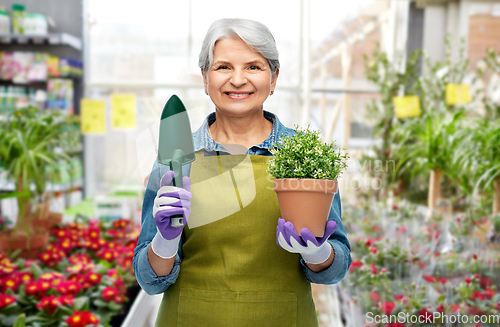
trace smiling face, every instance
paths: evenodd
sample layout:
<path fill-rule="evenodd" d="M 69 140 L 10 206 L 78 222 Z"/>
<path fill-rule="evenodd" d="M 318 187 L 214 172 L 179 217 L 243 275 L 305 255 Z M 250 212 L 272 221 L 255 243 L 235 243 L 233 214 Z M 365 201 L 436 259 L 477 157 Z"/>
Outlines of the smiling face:
<path fill-rule="evenodd" d="M 214 47 L 213 56 L 213 65 L 209 68 L 208 72 L 203 72 L 204 76 L 205 89 L 208 93 L 216 107 L 225 114 L 238 117 L 253 111 L 260 110 L 264 102 L 275 87 L 278 72 L 273 75 L 268 62 L 261 54 L 250 49 L 246 43 L 239 38 L 234 39 L 226 38 L 217 41 Z"/>

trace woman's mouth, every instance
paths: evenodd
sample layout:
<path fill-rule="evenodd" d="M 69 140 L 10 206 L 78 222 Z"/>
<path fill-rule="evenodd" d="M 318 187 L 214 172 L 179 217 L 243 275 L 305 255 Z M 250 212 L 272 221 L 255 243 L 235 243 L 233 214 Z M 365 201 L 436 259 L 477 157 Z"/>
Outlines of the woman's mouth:
<path fill-rule="evenodd" d="M 253 92 L 245 93 L 241 93 L 225 92 L 225 94 L 230 98 L 235 99 L 241 99 L 248 98 L 252 93 Z"/>

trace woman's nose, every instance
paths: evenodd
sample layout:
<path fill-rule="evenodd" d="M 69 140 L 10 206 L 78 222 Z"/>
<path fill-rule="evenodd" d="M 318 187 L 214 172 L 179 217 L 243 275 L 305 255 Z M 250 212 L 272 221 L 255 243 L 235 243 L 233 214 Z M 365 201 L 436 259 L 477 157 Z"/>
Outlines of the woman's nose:
<path fill-rule="evenodd" d="M 230 83 L 236 87 L 239 87 L 245 84 L 247 81 L 246 75 L 244 71 L 243 70 L 235 69 L 232 73 L 230 82 L 232 82 Z"/>

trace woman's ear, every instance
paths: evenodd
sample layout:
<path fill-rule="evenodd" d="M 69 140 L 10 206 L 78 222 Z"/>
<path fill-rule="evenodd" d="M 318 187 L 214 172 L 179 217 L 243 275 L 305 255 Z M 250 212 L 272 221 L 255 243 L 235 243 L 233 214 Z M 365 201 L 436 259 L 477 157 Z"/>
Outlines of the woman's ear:
<path fill-rule="evenodd" d="M 276 84 L 277 79 L 279 74 L 279 69 L 276 69 L 276 71 L 273 75 L 272 73 L 271 82 L 271 90 L 274 91 Z"/>

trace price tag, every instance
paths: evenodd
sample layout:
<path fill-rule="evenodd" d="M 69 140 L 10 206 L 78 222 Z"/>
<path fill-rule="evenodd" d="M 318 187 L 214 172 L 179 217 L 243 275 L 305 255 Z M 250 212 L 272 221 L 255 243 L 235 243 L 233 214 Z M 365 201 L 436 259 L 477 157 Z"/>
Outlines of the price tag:
<path fill-rule="evenodd" d="M 466 104 L 472 102 L 470 91 L 470 85 L 466 84 L 446 84 L 446 105 L 453 105 Z"/>
<path fill-rule="evenodd" d="M 408 96 L 394 97 L 393 101 L 395 109 L 395 113 L 397 118 L 403 118 L 416 117 L 421 115 L 421 110 L 419 97 L 416 95 L 406 95 Z"/>
<path fill-rule="evenodd" d="M 82 134 L 102 134 L 106 132 L 105 104 L 105 100 L 101 100 L 81 99 L 81 128 Z"/>
<path fill-rule="evenodd" d="M 111 97 L 111 119 L 113 128 L 119 128 L 128 129 L 136 127 L 136 102 L 135 95 L 131 94 L 112 94 Z"/>

